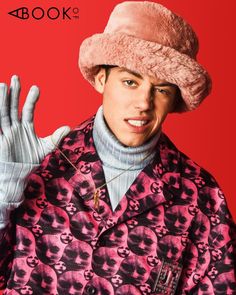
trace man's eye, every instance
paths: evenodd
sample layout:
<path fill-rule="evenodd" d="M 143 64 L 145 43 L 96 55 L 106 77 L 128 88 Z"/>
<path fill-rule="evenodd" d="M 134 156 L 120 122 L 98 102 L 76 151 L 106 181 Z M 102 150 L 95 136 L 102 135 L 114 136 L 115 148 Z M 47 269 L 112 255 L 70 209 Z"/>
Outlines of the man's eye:
<path fill-rule="evenodd" d="M 166 95 L 170 95 L 170 92 L 167 90 L 159 88 L 155 88 L 156 91 L 162 94 Z"/>
<path fill-rule="evenodd" d="M 127 86 L 136 86 L 137 84 L 135 81 L 131 80 L 126 80 L 122 82 Z"/>

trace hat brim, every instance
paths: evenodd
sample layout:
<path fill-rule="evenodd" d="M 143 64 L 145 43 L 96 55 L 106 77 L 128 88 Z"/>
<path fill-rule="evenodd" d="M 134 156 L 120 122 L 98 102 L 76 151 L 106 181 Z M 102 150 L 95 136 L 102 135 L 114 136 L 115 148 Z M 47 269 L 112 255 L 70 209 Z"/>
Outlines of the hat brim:
<path fill-rule="evenodd" d="M 197 108 L 206 96 L 210 93 L 211 87 L 211 81 L 210 77 L 206 71 L 197 61 L 185 54 L 181 53 L 173 48 L 167 47 L 157 43 L 144 40 L 122 33 L 104 34 L 96 34 L 84 40 L 80 47 L 79 62 L 79 67 L 84 78 L 94 85 L 94 77 L 98 71 L 100 65 L 114 65 L 126 68 L 132 71 L 163 79 L 178 86 L 181 92 L 182 100 L 176 107 L 175 112 L 181 112 L 193 110 Z"/>

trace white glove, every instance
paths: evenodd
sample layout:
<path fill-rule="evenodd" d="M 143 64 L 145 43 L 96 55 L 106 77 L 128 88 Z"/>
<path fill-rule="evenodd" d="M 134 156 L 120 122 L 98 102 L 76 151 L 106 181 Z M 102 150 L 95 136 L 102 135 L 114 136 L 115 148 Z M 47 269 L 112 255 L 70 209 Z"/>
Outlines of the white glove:
<path fill-rule="evenodd" d="M 39 97 L 39 90 L 37 86 L 32 86 L 28 94 L 22 110 L 22 115 L 20 119 L 18 108 L 19 103 L 20 83 L 17 76 L 12 76 L 10 88 L 9 92 L 6 84 L 0 82 L 0 161 L 5 162 L 13 162 L 35 164 L 39 164 L 46 155 L 51 152 L 64 136 L 66 136 L 70 130 L 69 126 L 64 126 L 56 130 L 52 135 L 45 138 L 40 138 L 35 134 L 33 121 L 35 105 Z"/>

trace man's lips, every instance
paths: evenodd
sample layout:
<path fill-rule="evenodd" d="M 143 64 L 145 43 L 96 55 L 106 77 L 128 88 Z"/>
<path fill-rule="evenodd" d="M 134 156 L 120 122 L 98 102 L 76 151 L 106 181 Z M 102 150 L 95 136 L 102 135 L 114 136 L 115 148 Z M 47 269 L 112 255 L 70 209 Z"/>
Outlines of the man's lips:
<path fill-rule="evenodd" d="M 128 120 L 127 122 L 131 125 L 136 127 L 140 127 L 145 125 L 149 122 L 148 121 L 142 120 Z"/>
<path fill-rule="evenodd" d="M 124 120 L 130 125 L 134 127 L 142 127 L 146 125 L 151 122 L 150 118 L 146 117 L 131 117 L 133 118 L 128 118 Z"/>

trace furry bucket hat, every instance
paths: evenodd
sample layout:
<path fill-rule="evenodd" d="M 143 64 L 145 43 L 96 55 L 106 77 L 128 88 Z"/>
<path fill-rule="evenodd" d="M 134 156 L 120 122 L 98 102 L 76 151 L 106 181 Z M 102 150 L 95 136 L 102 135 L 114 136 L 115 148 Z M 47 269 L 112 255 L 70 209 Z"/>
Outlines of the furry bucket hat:
<path fill-rule="evenodd" d="M 113 65 L 126 68 L 137 73 L 144 74 L 165 80 L 178 86 L 180 90 L 182 98 L 174 111 L 177 112 L 182 112 L 196 109 L 205 97 L 210 93 L 211 85 L 211 79 L 206 71 L 196 60 L 196 56 L 198 52 L 198 40 L 196 35 L 189 24 L 188 24 L 180 17 L 160 4 L 146 1 L 129 1 L 120 3 L 116 6 L 111 14 L 106 27 L 103 33 L 96 34 L 84 40 L 80 47 L 79 66 L 83 76 L 94 86 L 94 77 L 98 71 L 101 65 Z"/>

